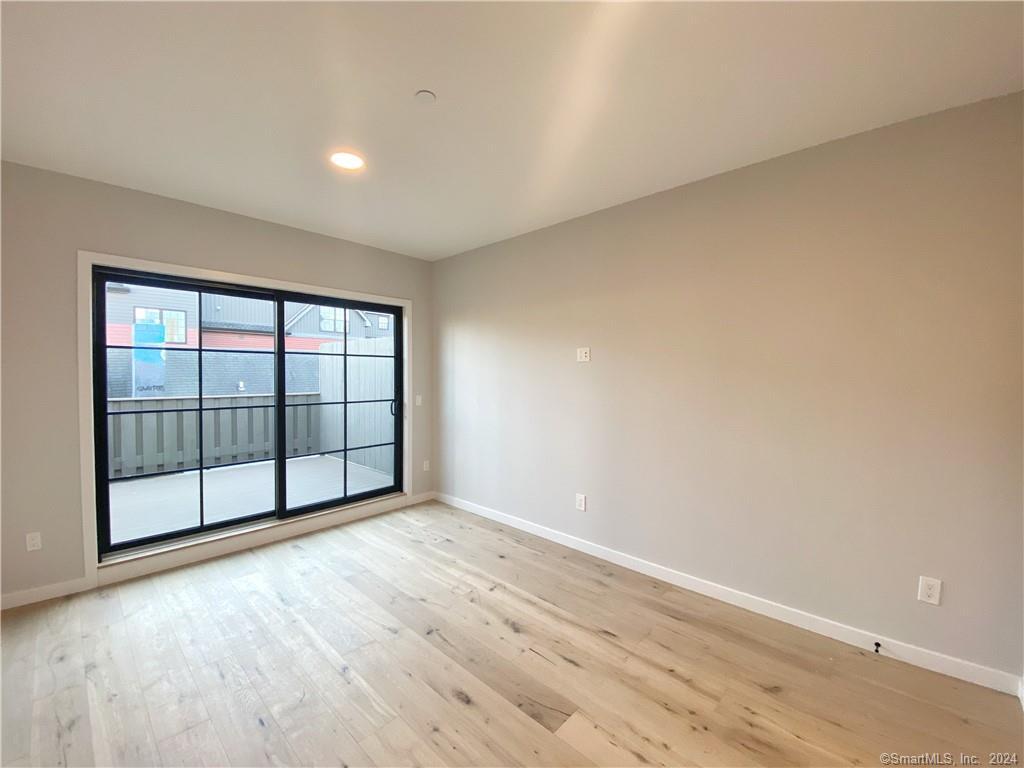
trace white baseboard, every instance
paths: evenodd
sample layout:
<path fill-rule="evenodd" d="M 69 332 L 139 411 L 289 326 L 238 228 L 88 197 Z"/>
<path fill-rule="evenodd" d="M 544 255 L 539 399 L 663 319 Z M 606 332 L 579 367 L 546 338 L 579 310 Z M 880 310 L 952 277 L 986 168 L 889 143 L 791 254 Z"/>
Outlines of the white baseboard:
<path fill-rule="evenodd" d="M 874 642 L 881 642 L 881 653 L 917 666 L 1018 696 L 1024 701 L 1024 682 L 1020 676 L 934 651 L 847 625 L 697 577 L 475 503 L 439 492 L 435 498 L 447 504 L 533 534 L 678 586 L 858 647 L 874 650 Z"/>
<path fill-rule="evenodd" d="M 0 603 L 4 609 L 16 607 L 72 594 L 227 554 L 338 525 L 434 499 L 434 491 L 411 495 L 397 495 L 280 521 L 267 521 L 241 531 L 229 529 L 183 545 L 170 545 L 166 550 L 156 550 L 123 560 L 104 564 L 89 575 L 76 579 L 3 594 Z"/>
<path fill-rule="evenodd" d="M 3 609 L 13 608 L 29 604 L 88 590 L 96 586 L 95 580 L 89 577 L 80 577 L 80 578 L 3 594 L 0 603 Z"/>

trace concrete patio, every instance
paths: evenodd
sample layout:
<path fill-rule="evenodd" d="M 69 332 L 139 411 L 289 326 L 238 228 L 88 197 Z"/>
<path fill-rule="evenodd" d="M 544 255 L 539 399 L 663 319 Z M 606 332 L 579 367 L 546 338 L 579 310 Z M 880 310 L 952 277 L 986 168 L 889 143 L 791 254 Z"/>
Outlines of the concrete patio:
<path fill-rule="evenodd" d="M 193 527 L 199 525 L 199 471 L 191 471 L 175 474 L 112 482 L 110 486 L 111 542 L 117 543 Z M 206 524 L 244 517 L 274 508 L 275 482 L 273 460 L 251 464 L 205 470 L 204 484 L 205 520 Z M 318 455 L 288 460 L 288 504 L 291 508 L 339 497 L 343 494 L 344 459 L 331 455 Z M 392 475 L 350 461 L 348 465 L 348 493 L 352 495 L 392 485 Z"/>

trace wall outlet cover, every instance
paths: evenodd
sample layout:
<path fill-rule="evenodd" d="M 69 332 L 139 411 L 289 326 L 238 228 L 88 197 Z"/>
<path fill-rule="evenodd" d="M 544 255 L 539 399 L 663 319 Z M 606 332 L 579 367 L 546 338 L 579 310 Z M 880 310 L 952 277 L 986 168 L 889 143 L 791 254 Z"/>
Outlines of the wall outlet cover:
<path fill-rule="evenodd" d="M 917 600 L 939 606 L 941 598 L 941 590 L 942 584 L 941 580 L 933 577 L 920 576 Z"/>

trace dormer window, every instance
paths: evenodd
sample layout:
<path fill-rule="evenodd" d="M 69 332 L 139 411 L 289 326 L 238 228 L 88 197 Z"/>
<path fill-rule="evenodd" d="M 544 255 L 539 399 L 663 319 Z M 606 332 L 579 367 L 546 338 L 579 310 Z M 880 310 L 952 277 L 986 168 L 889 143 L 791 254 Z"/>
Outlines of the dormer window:
<path fill-rule="evenodd" d="M 320 318 L 320 330 L 333 333 L 344 333 L 346 329 L 346 309 L 322 306 L 319 308 Z"/>

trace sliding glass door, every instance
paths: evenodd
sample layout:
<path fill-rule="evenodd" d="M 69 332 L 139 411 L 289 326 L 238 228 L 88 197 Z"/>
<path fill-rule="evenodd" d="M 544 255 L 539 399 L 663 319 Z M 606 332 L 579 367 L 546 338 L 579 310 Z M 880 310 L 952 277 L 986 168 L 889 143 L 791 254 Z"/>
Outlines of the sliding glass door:
<path fill-rule="evenodd" d="M 285 433 L 286 511 L 293 514 L 336 497 L 361 498 L 395 485 L 396 435 L 396 314 L 357 308 L 286 301 L 283 306 L 285 327 Z"/>
<path fill-rule="evenodd" d="M 99 551 L 103 554 L 263 518 L 293 516 L 401 490 L 401 352 L 402 310 L 398 307 L 102 268 L 94 269 L 94 391 Z"/>

